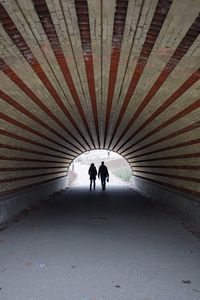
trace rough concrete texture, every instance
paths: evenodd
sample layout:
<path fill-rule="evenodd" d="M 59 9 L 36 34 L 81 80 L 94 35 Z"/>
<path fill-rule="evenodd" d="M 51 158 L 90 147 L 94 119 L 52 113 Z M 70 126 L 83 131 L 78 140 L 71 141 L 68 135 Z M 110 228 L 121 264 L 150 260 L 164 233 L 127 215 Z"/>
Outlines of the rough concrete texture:
<path fill-rule="evenodd" d="M 131 180 L 131 185 L 132 183 L 133 187 L 138 189 L 145 195 L 152 198 L 153 199 L 158 202 L 162 205 L 172 209 L 181 214 L 183 218 L 190 220 L 200 226 L 200 202 L 198 198 L 190 196 L 185 194 L 163 186 L 159 184 L 151 182 L 141 178 L 133 176 Z"/>
<path fill-rule="evenodd" d="M 200 299 L 200 270 L 199 266 L 200 250 L 199 240 L 183 227 L 180 221 L 169 215 L 129 187 L 122 186 L 109 186 L 106 192 L 102 192 L 99 186 L 95 192 L 89 192 L 87 187 L 73 187 L 56 196 L 52 197 L 31 211 L 26 217 L 11 225 L 0 233 L 0 299 L 7 300 L 13 299 L 18 300 L 46 299 L 53 300 L 114 300 L 172 300 L 195 300 Z"/>
<path fill-rule="evenodd" d="M 0 224 L 6 221 L 15 215 L 22 210 L 34 204 L 38 201 L 44 198 L 45 198 L 55 192 L 65 188 L 68 186 L 68 179 L 67 177 L 63 177 L 63 178 L 52 181 L 32 187 L 33 188 L 26 189 L 22 191 L 14 193 L 10 196 L 0 197 Z"/>

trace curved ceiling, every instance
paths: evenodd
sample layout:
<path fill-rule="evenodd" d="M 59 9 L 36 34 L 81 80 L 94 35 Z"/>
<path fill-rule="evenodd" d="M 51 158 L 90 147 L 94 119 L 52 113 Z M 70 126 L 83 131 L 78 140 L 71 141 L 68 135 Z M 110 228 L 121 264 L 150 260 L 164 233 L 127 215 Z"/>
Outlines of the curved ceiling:
<path fill-rule="evenodd" d="M 200 197 L 200 165 L 199 161 L 200 123 L 199 119 L 200 115 L 200 0 L 194 0 L 73 0 L 0 0 L 0 115 L 1 121 L 0 132 L 1 136 L 0 151 L 1 197 L 26 187 L 65 176 L 68 166 L 75 157 L 87 150 L 102 148 L 113 150 L 125 157 L 131 165 L 135 175 L 196 196 Z"/>

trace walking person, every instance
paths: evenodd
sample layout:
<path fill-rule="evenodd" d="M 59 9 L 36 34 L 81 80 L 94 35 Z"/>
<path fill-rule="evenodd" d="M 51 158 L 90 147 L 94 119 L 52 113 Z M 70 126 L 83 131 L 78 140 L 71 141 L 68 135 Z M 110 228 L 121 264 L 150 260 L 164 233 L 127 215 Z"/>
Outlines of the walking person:
<path fill-rule="evenodd" d="M 93 184 L 93 188 L 95 191 L 96 183 L 96 179 L 97 171 L 95 166 L 94 163 L 91 163 L 90 168 L 89 167 L 88 173 L 90 176 L 90 192 L 92 188 L 92 182 Z"/>
<path fill-rule="evenodd" d="M 105 190 L 106 188 L 106 177 L 108 182 L 109 180 L 109 175 L 108 170 L 103 161 L 102 161 L 98 171 L 98 178 L 102 178 L 101 179 L 102 190 Z"/>

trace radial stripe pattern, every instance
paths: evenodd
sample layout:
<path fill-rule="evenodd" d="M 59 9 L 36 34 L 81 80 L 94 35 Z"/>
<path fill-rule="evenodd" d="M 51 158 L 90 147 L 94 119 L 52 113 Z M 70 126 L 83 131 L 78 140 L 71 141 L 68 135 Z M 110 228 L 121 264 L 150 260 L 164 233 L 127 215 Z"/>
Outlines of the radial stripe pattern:
<path fill-rule="evenodd" d="M 94 149 L 104 148 L 118 152 L 130 163 L 134 176 L 145 179 L 151 182 L 200 198 L 200 121 L 200 0 L 174 0 L 42 0 L 10 1 L 0 0 L 0 188 L 0 196 L 5 196 L 24 189 L 65 177 L 72 161 L 83 152 Z"/>

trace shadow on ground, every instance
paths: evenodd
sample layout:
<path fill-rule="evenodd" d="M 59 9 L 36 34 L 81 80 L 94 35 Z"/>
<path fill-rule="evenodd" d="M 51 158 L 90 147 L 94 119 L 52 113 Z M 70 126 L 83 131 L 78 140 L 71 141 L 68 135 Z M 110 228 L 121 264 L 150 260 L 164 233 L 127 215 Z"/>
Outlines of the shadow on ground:
<path fill-rule="evenodd" d="M 127 186 L 110 186 L 104 193 L 99 189 L 89 192 L 87 187 L 80 187 L 76 186 L 55 195 L 47 200 L 43 201 L 28 213 L 25 217 L 1 232 L 0 239 L 0 298 L 6 300 L 14 299 L 18 300 L 29 299 L 102 300 L 127 300 L 136 299 L 140 300 L 171 299 L 192 300 L 200 298 L 200 275 L 199 262 L 200 246 L 199 241 L 190 234 L 177 219 L 170 216 L 141 195 Z"/>

